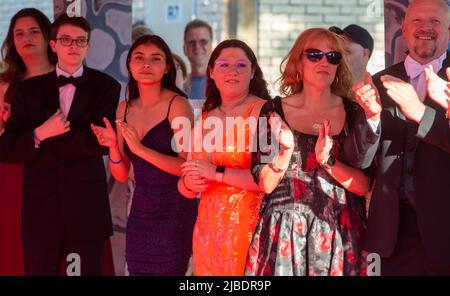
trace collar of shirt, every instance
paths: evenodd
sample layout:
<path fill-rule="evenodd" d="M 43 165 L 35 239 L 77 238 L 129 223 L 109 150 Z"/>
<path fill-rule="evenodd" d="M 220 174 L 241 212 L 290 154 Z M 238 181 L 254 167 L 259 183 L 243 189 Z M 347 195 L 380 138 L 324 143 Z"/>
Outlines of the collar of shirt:
<path fill-rule="evenodd" d="M 56 65 L 56 75 L 57 77 L 62 75 L 62 76 L 66 77 L 70 77 L 71 76 L 75 78 L 77 77 L 81 77 L 83 73 L 83 65 L 76 71 L 72 74 L 70 74 L 66 72 L 59 67 L 59 65 Z"/>
<path fill-rule="evenodd" d="M 70 111 L 73 101 L 76 89 L 75 85 L 69 83 L 63 86 L 59 87 L 59 96 L 60 108 L 64 115 L 67 117 Z M 76 71 L 71 75 L 68 73 L 64 71 L 57 65 L 56 67 L 56 71 L 57 77 L 61 75 L 67 77 L 73 76 L 74 78 L 81 77 L 83 73 L 83 65 Z"/>
<path fill-rule="evenodd" d="M 447 56 L 447 52 L 445 52 L 438 58 L 433 60 L 426 64 L 421 64 L 415 60 L 409 55 L 406 58 L 404 63 L 407 74 L 410 78 L 410 79 L 414 79 L 416 78 L 423 73 L 424 69 L 429 65 L 433 65 L 433 69 L 435 73 L 439 72 L 442 67 L 443 62 L 446 58 Z"/>

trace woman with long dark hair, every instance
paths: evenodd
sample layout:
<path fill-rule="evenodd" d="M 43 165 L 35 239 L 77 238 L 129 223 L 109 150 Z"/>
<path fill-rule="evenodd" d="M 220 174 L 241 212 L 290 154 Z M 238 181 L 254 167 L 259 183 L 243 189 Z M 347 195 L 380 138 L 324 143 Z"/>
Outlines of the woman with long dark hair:
<path fill-rule="evenodd" d="M 251 165 L 251 151 L 255 129 L 255 125 L 261 106 L 270 98 L 265 81 L 255 55 L 248 45 L 239 40 L 227 40 L 220 43 L 214 50 L 208 63 L 206 97 L 202 119 L 193 131 L 193 144 L 190 159 L 183 166 L 184 174 L 178 185 L 184 196 L 193 198 L 200 192 L 199 212 L 194 230 L 193 245 L 194 275 L 243 275 L 248 248 L 259 216 L 258 214 L 262 199 L 261 191 L 253 180 L 249 169 Z M 232 126 L 227 126 L 230 120 L 235 122 Z M 196 131 L 200 133 L 196 138 Z"/>
<path fill-rule="evenodd" d="M 185 275 L 191 253 L 192 231 L 196 215 L 196 205 L 194 201 L 184 199 L 177 190 L 177 183 L 185 156 L 182 152 L 178 153 L 172 148 L 171 141 L 178 129 L 172 128 L 173 121 L 177 118 L 186 118 L 189 126 L 193 121 L 192 111 L 184 93 L 175 86 L 175 68 L 171 52 L 164 40 L 156 35 L 145 35 L 136 40 L 130 48 L 127 58 L 127 68 L 129 72 L 128 98 L 119 105 L 117 113 L 118 130 L 116 134 L 110 122 L 104 119 L 106 127 L 91 126 L 100 144 L 110 148 L 110 170 L 116 180 L 123 182 L 127 179 L 131 163 L 133 164 L 136 186 L 133 197 L 133 201 L 127 225 L 126 238 L 126 261 L 130 275 Z"/>
<path fill-rule="evenodd" d="M 11 106 L 14 102 L 16 90 L 20 82 L 31 77 L 45 74 L 54 70 L 55 58 L 49 45 L 51 24 L 48 18 L 40 11 L 34 8 L 25 8 L 16 13 L 11 19 L 7 35 L 2 46 L 2 55 L 5 65 L 5 70 L 0 75 L 0 136 L 4 130 L 11 114 Z M 23 267 L 21 233 L 22 192 L 23 164 L 8 164 L 0 163 L 0 186 L 1 190 L 0 225 L 0 232 L 2 236 L 2 243 L 0 247 L 0 275 L 24 275 Z"/>

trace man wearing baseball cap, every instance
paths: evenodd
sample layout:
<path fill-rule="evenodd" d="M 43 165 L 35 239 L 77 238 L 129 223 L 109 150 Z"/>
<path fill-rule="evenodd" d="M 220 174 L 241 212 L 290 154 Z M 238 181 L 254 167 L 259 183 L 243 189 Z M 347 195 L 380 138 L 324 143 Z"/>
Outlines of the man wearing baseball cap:
<path fill-rule="evenodd" d="M 356 84 L 357 82 L 364 81 L 367 65 L 372 53 L 374 45 L 374 40 L 368 31 L 359 25 L 351 24 L 343 29 L 335 26 L 329 28 L 329 30 L 344 37 L 344 55 L 353 78 L 353 84 Z"/>

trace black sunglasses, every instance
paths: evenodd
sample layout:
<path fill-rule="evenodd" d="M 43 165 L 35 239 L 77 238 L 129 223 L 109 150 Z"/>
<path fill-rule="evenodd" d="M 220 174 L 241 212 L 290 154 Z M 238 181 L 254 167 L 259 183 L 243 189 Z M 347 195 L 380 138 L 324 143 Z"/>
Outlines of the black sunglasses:
<path fill-rule="evenodd" d="M 318 49 L 306 49 L 304 53 L 308 59 L 312 62 L 319 62 L 325 55 L 326 57 L 328 62 L 333 65 L 337 65 L 340 64 L 342 57 L 341 53 L 340 53 L 336 51 L 324 52 Z"/>

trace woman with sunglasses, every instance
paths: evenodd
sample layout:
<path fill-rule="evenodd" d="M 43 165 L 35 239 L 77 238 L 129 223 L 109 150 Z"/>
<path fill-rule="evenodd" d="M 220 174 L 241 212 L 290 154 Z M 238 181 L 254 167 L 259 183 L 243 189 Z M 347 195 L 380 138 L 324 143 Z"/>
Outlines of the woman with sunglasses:
<path fill-rule="evenodd" d="M 258 115 L 263 104 L 270 98 L 265 81 L 255 55 L 248 45 L 239 40 L 227 40 L 220 43 L 214 50 L 208 63 L 206 97 L 203 114 L 194 131 L 193 149 L 189 156 L 190 160 L 183 164 L 183 175 L 178 184 L 179 190 L 184 196 L 192 198 L 201 193 L 199 208 L 193 238 L 193 259 L 195 275 L 235 276 L 244 274 L 246 258 L 250 241 L 259 218 L 259 211 L 262 199 L 262 193 L 250 174 L 252 141 Z M 236 120 L 236 125 L 227 127 L 228 120 Z"/>
<path fill-rule="evenodd" d="M 285 136 L 274 135 L 280 151 L 293 156 L 282 162 L 279 156 L 270 162 L 263 160 L 271 152 L 264 153 L 259 148 L 254 154 L 252 172 L 255 179 L 266 194 L 260 220 L 250 247 L 246 268 L 246 275 L 359 275 L 363 265 L 360 245 L 364 227 L 364 210 L 359 198 L 369 190 L 369 179 L 360 171 L 350 167 L 341 162 L 342 153 L 341 144 L 345 137 L 356 104 L 347 99 L 351 85 L 351 75 L 342 57 L 342 48 L 335 34 L 325 29 L 313 28 L 305 31 L 298 37 L 293 47 L 283 61 L 281 81 L 281 93 L 287 96 L 282 98 L 278 97 L 262 106 L 260 118 L 273 116 L 274 112 L 279 115 L 290 128 L 294 137 L 293 148 Z"/>

